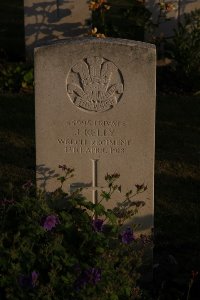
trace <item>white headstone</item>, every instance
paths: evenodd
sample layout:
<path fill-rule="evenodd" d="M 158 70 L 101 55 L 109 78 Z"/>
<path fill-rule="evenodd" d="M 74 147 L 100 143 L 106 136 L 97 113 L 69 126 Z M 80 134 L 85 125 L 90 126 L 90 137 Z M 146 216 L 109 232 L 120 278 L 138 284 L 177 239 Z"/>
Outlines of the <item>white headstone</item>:
<path fill-rule="evenodd" d="M 59 165 L 65 164 L 69 167 L 75 168 L 75 177 L 69 180 L 71 187 L 83 185 L 87 187 L 86 194 L 92 201 L 98 201 L 98 191 L 105 186 L 104 178 L 107 173 L 111 174 L 115 172 L 120 174 L 119 182 L 122 186 L 122 194 L 116 193 L 112 201 L 107 203 L 107 207 L 113 207 L 117 202 L 124 199 L 124 194 L 129 190 L 134 188 L 135 184 L 146 184 L 148 189 L 134 200 L 144 200 L 146 204 L 142 209 L 138 221 L 146 229 L 151 227 L 153 222 L 154 155 L 155 105 L 155 86 L 156 52 L 154 45 L 133 41 L 117 39 L 104 39 L 88 38 L 37 48 L 35 52 L 35 80 L 36 114 L 36 140 L 37 154 L 38 184 L 49 190 L 57 188 L 59 184 L 50 170 L 60 173 Z"/>

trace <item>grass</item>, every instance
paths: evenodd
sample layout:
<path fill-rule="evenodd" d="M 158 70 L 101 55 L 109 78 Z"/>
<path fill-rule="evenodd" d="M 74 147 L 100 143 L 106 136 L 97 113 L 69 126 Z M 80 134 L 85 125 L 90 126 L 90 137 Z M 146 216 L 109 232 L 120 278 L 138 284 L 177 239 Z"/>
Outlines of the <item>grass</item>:
<path fill-rule="evenodd" d="M 155 250 L 155 260 L 159 261 L 160 255 L 167 254 L 173 255 L 178 264 L 178 268 L 175 280 L 179 286 L 183 283 L 188 283 L 191 271 L 199 269 L 200 265 L 200 207 L 199 203 L 200 187 L 200 173 L 199 169 L 200 149 L 199 147 L 200 143 L 200 97 L 189 96 L 187 97 L 180 97 L 166 96 L 157 98 L 156 146 L 155 185 Z"/>
<path fill-rule="evenodd" d="M 163 225 L 159 229 L 167 234 L 166 247 L 169 240 L 171 246 L 173 240 L 175 248 L 179 241 L 183 243 L 188 242 L 191 244 L 200 239 L 200 213 L 199 198 L 200 190 L 199 153 L 200 137 L 199 133 L 200 127 L 200 97 L 164 97 L 158 99 L 157 108 L 156 143 L 156 157 L 155 178 L 156 186 L 155 190 L 156 208 L 157 215 L 156 222 Z M 176 238 L 174 241 L 174 230 L 176 230 Z"/>
<path fill-rule="evenodd" d="M 35 147 L 34 124 L 34 97 L 29 95 L 1 95 L 0 98 L 0 165 L 0 191 L 3 192 L 8 188 L 8 184 L 10 183 L 16 186 L 19 186 L 29 179 L 34 180 L 35 176 Z"/>

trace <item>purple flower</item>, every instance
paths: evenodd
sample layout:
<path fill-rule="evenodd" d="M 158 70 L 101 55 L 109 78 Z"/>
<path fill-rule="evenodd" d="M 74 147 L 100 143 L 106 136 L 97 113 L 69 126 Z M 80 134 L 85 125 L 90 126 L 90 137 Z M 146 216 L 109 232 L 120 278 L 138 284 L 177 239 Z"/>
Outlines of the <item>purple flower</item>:
<path fill-rule="evenodd" d="M 36 285 L 38 278 L 39 274 L 35 271 L 34 271 L 30 274 L 32 275 L 20 275 L 19 279 L 19 283 L 22 288 L 34 288 Z"/>
<path fill-rule="evenodd" d="M 55 215 L 50 215 L 46 217 L 43 224 L 43 228 L 47 230 L 48 231 L 52 230 L 52 228 L 56 227 L 56 225 L 60 223 L 59 218 Z"/>
<path fill-rule="evenodd" d="M 31 288 L 32 286 L 32 281 L 30 276 L 24 275 L 20 275 L 19 282 L 20 286 L 23 288 Z"/>
<path fill-rule="evenodd" d="M 85 271 L 85 272 L 87 279 L 88 277 L 88 282 L 93 284 L 96 285 L 99 280 L 100 282 L 101 276 L 101 270 L 98 268 L 92 268 Z"/>
<path fill-rule="evenodd" d="M 98 268 L 89 268 L 82 272 L 75 283 L 76 290 L 80 290 L 80 289 L 85 287 L 88 284 L 96 285 L 101 279 L 101 270 Z"/>
<path fill-rule="evenodd" d="M 100 219 L 95 219 L 93 220 L 92 221 L 92 225 L 94 230 L 98 232 L 102 231 L 103 223 L 104 221 Z"/>
<path fill-rule="evenodd" d="M 133 230 L 129 227 L 127 228 L 122 232 L 121 237 L 123 243 L 125 244 L 129 244 L 133 241 L 135 240 L 134 233 L 133 235 Z"/>
<path fill-rule="evenodd" d="M 35 287 L 38 279 L 39 273 L 38 273 L 35 271 L 34 270 L 31 274 L 32 284 L 33 287 Z"/>

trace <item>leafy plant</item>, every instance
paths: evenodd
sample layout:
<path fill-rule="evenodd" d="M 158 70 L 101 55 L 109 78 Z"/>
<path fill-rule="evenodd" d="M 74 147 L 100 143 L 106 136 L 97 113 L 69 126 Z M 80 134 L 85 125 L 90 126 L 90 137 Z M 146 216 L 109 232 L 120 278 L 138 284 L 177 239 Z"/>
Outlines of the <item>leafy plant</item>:
<path fill-rule="evenodd" d="M 126 226 L 125 222 L 130 216 L 134 216 L 139 208 L 145 203 L 130 200 L 137 194 L 145 191 L 146 187 L 142 185 L 135 185 L 135 191 L 129 191 L 121 205 L 112 210 L 104 208 L 102 201 L 108 201 L 114 192 L 120 191 L 120 187 L 116 182 L 120 175 L 116 174 L 105 176 L 109 191 L 102 191 L 100 203 L 96 204 L 89 201 L 81 194 L 81 189 L 69 194 L 63 191 L 62 187 L 65 180 L 73 175 L 73 170 L 63 165 L 61 168 L 65 175 L 57 177 L 61 184 L 60 188 L 50 194 L 40 191 L 35 192 L 31 182 L 27 182 L 23 187 L 23 194 L 17 199 L 3 199 L 0 206 L 1 228 L 0 250 L 1 254 L 0 263 L 0 286 L 6 299 L 49 299 L 104 300 L 147 299 L 138 286 L 138 281 L 140 277 L 140 268 L 145 249 L 151 244 L 149 236 L 137 236 L 134 231 L 134 225 Z"/>
<path fill-rule="evenodd" d="M 150 29 L 152 25 L 152 21 L 150 20 L 151 14 L 142 1 L 134 0 L 127 0 L 123 1 L 119 0 L 117 1 L 112 0 L 108 1 L 104 0 L 98 0 L 94 1 L 89 1 L 89 7 L 92 12 L 92 27 L 93 29 L 92 34 L 101 37 L 107 36 L 139 40 L 144 40 L 144 32 Z"/>
<path fill-rule="evenodd" d="M 188 14 L 184 14 L 183 22 L 180 22 L 171 41 L 168 44 L 168 56 L 174 60 L 173 68 L 174 74 L 177 80 L 184 85 L 189 89 L 194 89 L 199 88 L 200 82 L 200 9 L 195 10 Z"/>
<path fill-rule="evenodd" d="M 33 89 L 34 77 L 33 71 L 33 67 L 21 62 L 22 63 L 5 63 L 5 62 L 0 64 L 0 91 L 3 92 L 11 92 L 28 91 L 32 91 Z"/>

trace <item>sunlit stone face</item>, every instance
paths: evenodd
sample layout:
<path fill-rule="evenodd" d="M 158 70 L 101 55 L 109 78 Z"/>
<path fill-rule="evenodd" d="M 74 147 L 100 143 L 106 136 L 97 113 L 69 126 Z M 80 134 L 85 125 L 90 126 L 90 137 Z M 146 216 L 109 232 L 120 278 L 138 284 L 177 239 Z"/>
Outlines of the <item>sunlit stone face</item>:
<path fill-rule="evenodd" d="M 147 191 L 137 196 L 137 200 L 145 201 L 146 205 L 141 210 L 138 221 L 141 225 L 141 230 L 151 229 L 153 219 L 153 189 L 154 167 L 154 137 L 155 115 L 155 49 L 153 45 L 132 41 L 113 39 L 102 39 L 88 38 L 57 44 L 36 49 L 35 56 L 36 134 L 37 160 L 37 172 L 38 186 L 51 190 L 57 188 L 59 183 L 54 174 L 62 172 L 57 166 L 65 164 L 75 170 L 75 177 L 70 179 L 65 189 L 70 191 L 83 186 L 83 192 L 92 202 L 97 202 L 101 199 L 100 194 L 102 189 L 106 189 L 104 178 L 106 174 L 119 173 L 120 177 L 119 182 L 122 187 L 122 192 L 114 194 L 111 200 L 103 204 L 110 208 L 115 206 L 117 202 L 122 201 L 126 192 L 131 189 L 136 189 L 135 184 L 147 184 Z"/>

